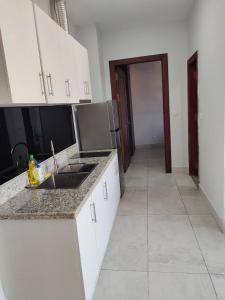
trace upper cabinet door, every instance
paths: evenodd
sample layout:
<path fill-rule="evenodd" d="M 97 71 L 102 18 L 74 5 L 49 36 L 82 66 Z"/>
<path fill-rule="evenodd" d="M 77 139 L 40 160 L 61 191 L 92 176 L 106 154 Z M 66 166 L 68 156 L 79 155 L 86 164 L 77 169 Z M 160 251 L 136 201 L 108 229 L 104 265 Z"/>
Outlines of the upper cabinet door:
<path fill-rule="evenodd" d="M 38 47 L 32 2 L 28 0 L 0 0 L 0 29 L 1 33 L 0 40 L 0 76 L 2 83 L 0 86 L 0 103 L 45 103 L 45 94 L 43 82 L 41 66 Z"/>
<path fill-rule="evenodd" d="M 45 13 L 36 5 L 34 5 L 35 18 L 36 22 L 38 39 L 39 42 L 40 54 L 43 70 L 45 81 L 47 100 L 50 103 L 60 103 L 67 102 L 65 82 L 65 69 L 64 58 L 66 54 L 66 45 L 62 42 L 66 40 L 66 32 L 59 26 Z"/>
<path fill-rule="evenodd" d="M 77 72 L 76 55 L 75 50 L 76 52 L 76 42 L 73 37 L 68 34 L 66 36 L 66 40 L 64 40 L 63 47 L 66 47 L 66 52 L 64 58 L 66 68 L 64 69 L 65 75 L 65 81 L 66 97 L 69 103 L 79 103 L 79 81 L 77 76 Z"/>
<path fill-rule="evenodd" d="M 77 73 L 79 96 L 79 100 L 93 99 L 92 98 L 91 84 L 90 75 L 89 62 L 88 57 L 88 53 L 87 49 L 80 44 L 79 44 L 76 40 L 74 44 L 75 48 L 75 52 L 77 68 Z"/>

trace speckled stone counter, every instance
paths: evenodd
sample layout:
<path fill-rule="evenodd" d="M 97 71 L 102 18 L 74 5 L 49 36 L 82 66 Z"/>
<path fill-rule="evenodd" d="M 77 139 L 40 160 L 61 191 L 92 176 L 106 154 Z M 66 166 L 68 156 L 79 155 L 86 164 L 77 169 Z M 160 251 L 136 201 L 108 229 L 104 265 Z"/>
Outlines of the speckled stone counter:
<path fill-rule="evenodd" d="M 103 173 L 107 167 L 107 166 L 116 154 L 116 150 L 112 150 L 111 154 L 107 157 L 85 158 L 72 159 L 71 163 L 97 163 L 98 165 L 77 189 L 57 189 L 51 190 L 25 189 L 14 197 L 10 199 L 2 205 L 0 207 L 0 220 L 4 220 L 49 219 L 73 219 L 79 212 L 81 208 L 92 191 Z"/>

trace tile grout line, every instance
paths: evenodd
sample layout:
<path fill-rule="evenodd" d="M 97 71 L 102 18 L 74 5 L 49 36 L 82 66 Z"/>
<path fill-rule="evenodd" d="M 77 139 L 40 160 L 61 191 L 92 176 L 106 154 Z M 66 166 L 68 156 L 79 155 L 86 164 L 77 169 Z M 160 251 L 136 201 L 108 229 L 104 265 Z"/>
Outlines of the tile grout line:
<path fill-rule="evenodd" d="M 141 165 L 145 166 L 147 170 L 146 175 L 147 176 L 146 181 L 146 188 L 141 188 L 141 190 L 146 191 L 147 197 L 147 213 L 145 214 L 139 214 L 139 216 L 143 216 L 146 217 L 147 225 L 147 254 L 146 252 L 147 258 L 147 264 L 146 271 L 132 270 L 130 270 L 128 271 L 135 272 L 139 272 L 146 273 L 147 275 L 147 299 L 150 300 L 149 296 L 149 239 L 148 222 L 148 215 L 149 217 L 148 210 L 148 205 L 149 185 L 149 159 L 148 159 Z M 122 216 L 134 216 L 132 215 L 119 215 Z M 135 164 L 131 162 L 131 166 Z M 113 271 L 119 271 L 117 270 L 110 270 Z M 124 270 L 125 272 L 129 270 L 125 270 Z M 147 167 L 146 165 L 147 162 Z M 136 216 L 138 215 L 133 215 Z"/>
<path fill-rule="evenodd" d="M 210 273 L 205 259 L 201 248 L 199 242 L 197 238 L 197 235 L 191 222 L 190 216 L 188 214 L 188 218 L 192 228 L 196 240 L 201 254 L 207 270 L 208 272 L 209 277 L 212 284 L 212 286 L 214 290 L 217 300 L 219 300 L 219 298 L 215 287 Z"/>
<path fill-rule="evenodd" d="M 192 272 L 178 272 L 162 271 L 148 271 L 138 270 L 130 269 L 132 270 L 124 269 L 116 269 L 102 268 L 101 270 L 107 271 L 118 272 L 129 272 L 146 273 L 151 273 L 168 274 L 179 274 L 196 275 L 208 275 L 208 271 L 207 273 L 203 273 L 197 272 L 196 273 Z M 215 275 L 224 275 L 222 274 L 212 274 Z"/>
<path fill-rule="evenodd" d="M 218 300 L 219 300 L 219 298 L 215 287 L 210 273 L 204 256 L 198 240 L 197 235 L 191 222 L 191 220 L 187 210 L 181 194 L 179 188 L 177 184 L 177 181 L 176 183 L 180 197 L 183 204 L 187 212 L 187 216 L 191 227 L 196 241 L 201 255 L 205 265 L 207 271 L 212 285 L 213 289 L 215 293 L 215 295 L 217 299 Z"/>

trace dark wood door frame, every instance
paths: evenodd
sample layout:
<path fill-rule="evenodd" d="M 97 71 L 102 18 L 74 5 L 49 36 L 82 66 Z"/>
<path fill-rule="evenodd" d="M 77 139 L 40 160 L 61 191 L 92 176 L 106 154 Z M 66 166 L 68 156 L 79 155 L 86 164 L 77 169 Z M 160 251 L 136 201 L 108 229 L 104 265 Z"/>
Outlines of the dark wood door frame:
<path fill-rule="evenodd" d="M 131 83 L 130 72 L 129 65 L 126 66 L 127 84 L 127 90 L 129 106 L 128 109 L 129 117 L 130 135 L 130 155 L 133 156 L 136 147 L 135 146 L 134 126 L 133 113 L 132 99 L 131 88 Z"/>
<path fill-rule="evenodd" d="M 199 173 L 199 157 L 198 134 L 198 96 L 197 92 L 198 88 L 198 52 L 195 52 L 187 62 L 188 84 L 188 133 L 189 155 L 189 172 L 190 176 L 198 177 Z"/>
<path fill-rule="evenodd" d="M 165 158 L 165 169 L 167 173 L 172 173 L 171 158 L 171 144 L 170 123 L 170 119 L 169 96 L 169 85 L 168 62 L 168 54 L 158 54 L 160 55 L 155 55 L 138 57 L 123 59 L 111 61 L 109 62 L 111 83 L 112 98 L 118 101 L 117 88 L 116 72 L 116 68 L 120 66 L 128 66 L 132 64 L 144 63 L 149 62 L 160 61 L 162 68 L 162 76 L 163 98 L 163 104 L 164 126 L 164 136 Z"/>
<path fill-rule="evenodd" d="M 121 150 L 121 155 L 123 163 L 123 167 L 125 173 L 126 172 L 130 164 L 131 160 L 131 146 L 130 125 L 130 113 L 129 108 L 130 104 L 128 92 L 128 88 L 127 71 L 126 67 L 121 66 L 116 68 L 117 82 L 117 92 L 118 96 L 117 100 L 118 104 L 119 120 L 120 128 Z"/>

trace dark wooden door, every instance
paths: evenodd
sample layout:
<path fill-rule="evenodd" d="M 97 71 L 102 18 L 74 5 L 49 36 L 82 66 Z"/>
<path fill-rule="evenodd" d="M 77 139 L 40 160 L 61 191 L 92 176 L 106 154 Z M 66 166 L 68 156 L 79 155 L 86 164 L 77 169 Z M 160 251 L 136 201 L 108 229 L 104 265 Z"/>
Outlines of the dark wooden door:
<path fill-rule="evenodd" d="M 124 170 L 126 173 L 126 171 L 129 166 L 131 158 L 130 142 L 129 125 L 128 103 L 127 84 L 127 82 L 126 71 L 122 69 L 124 68 L 118 67 L 116 70 L 117 93 L 117 98 L 120 117 L 119 119 L 120 121 L 120 126 L 121 132 L 120 136 L 121 140 L 121 145 L 122 157 Z"/>
<path fill-rule="evenodd" d="M 189 140 L 189 174 L 192 176 L 197 176 L 198 178 L 199 172 L 199 155 L 198 132 L 198 56 L 196 52 L 188 61 L 188 118 Z"/>

